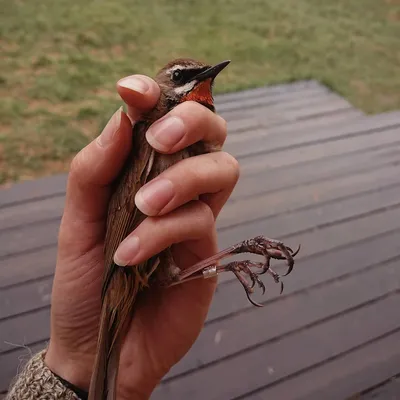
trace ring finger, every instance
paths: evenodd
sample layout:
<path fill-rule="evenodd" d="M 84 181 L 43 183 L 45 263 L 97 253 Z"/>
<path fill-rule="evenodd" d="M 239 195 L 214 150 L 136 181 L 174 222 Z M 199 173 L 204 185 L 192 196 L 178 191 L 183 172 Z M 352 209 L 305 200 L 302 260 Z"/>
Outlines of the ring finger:
<path fill-rule="evenodd" d="M 119 266 L 133 265 L 137 264 L 164 250 L 172 245 L 183 241 L 200 239 L 210 234 L 214 228 L 214 217 L 209 207 L 201 201 L 193 201 L 162 217 L 151 217 L 144 220 L 119 246 L 114 256 L 114 260 Z"/>

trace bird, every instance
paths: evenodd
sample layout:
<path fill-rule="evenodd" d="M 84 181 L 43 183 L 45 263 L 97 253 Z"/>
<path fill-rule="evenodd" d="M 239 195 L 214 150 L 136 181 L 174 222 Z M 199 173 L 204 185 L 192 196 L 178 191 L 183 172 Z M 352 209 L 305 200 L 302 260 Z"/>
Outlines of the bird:
<path fill-rule="evenodd" d="M 146 217 L 135 205 L 135 195 L 143 185 L 177 162 L 188 157 L 209 152 L 214 150 L 203 141 L 170 155 L 158 153 L 150 146 L 145 137 L 147 131 L 151 124 L 162 117 L 183 101 L 195 101 L 215 112 L 212 89 L 215 78 L 231 61 L 224 61 L 213 66 L 192 59 L 182 58 L 171 61 L 158 72 L 155 79 L 160 88 L 160 97 L 155 107 L 149 112 L 142 115 L 140 120 L 134 124 L 132 135 L 132 149 L 120 175 L 117 179 L 109 205 L 104 250 L 104 260 L 105 266 L 101 298 L 102 305 L 99 334 L 95 364 L 89 391 L 89 400 L 115 399 L 115 384 L 118 367 L 120 345 L 132 315 L 137 295 L 146 287 L 152 274 L 164 258 L 171 258 L 168 251 L 155 256 L 137 266 L 121 267 L 114 263 L 113 258 L 115 251 L 124 238 L 140 224 Z"/>
<path fill-rule="evenodd" d="M 164 276 L 164 287 L 179 284 L 191 279 L 207 278 L 223 271 L 232 271 L 243 286 L 250 301 L 255 305 L 260 305 L 251 300 L 250 296 L 256 283 L 264 292 L 265 288 L 258 275 L 269 272 L 278 283 L 280 276 L 269 268 L 269 258 L 286 259 L 289 266 L 289 273 L 293 267 L 293 257 L 297 254 L 280 242 L 260 236 L 252 239 L 246 240 L 223 251 L 212 257 L 197 264 L 185 271 L 176 271 L 171 251 L 167 249 L 138 265 L 123 267 L 116 265 L 113 258 L 119 244 L 147 217 L 135 206 L 135 195 L 141 187 L 171 166 L 188 157 L 221 150 L 214 145 L 201 141 L 173 154 L 161 154 L 154 150 L 146 140 L 146 132 L 152 123 L 161 118 L 175 107 L 186 101 L 194 101 L 216 113 L 212 91 L 215 77 L 229 65 L 230 59 L 213 65 L 187 58 L 179 58 L 168 63 L 156 74 L 155 79 L 160 88 L 160 97 L 155 107 L 141 116 L 140 120 L 132 127 L 132 147 L 130 153 L 114 186 L 108 209 L 104 247 L 104 271 L 101 298 L 101 311 L 98 340 L 94 365 L 88 396 L 88 400 L 112 400 L 116 398 L 116 387 L 120 348 L 135 309 L 136 300 L 139 294 L 151 284 L 156 270 L 171 268 Z M 266 259 L 264 263 L 236 262 L 221 266 L 217 265 L 218 261 L 230 255 L 243 252 L 249 252 L 261 255 Z M 260 269 L 260 274 L 253 273 L 252 267 Z M 250 276 L 251 285 L 242 275 Z"/>

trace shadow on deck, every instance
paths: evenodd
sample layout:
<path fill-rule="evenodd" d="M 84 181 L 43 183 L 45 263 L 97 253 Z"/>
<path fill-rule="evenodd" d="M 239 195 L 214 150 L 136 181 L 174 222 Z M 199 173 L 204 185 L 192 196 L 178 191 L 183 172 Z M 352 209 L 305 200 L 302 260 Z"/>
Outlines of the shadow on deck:
<path fill-rule="evenodd" d="M 228 120 L 229 134 L 226 149 L 237 157 L 242 167 L 242 178 L 218 221 L 220 248 L 259 234 L 283 239 L 289 245 L 303 244 L 295 270 L 285 281 L 285 292 L 281 297 L 272 282 L 264 299 L 265 309 L 256 309 L 249 305 L 238 282 L 230 275 L 221 276 L 220 283 L 203 332 L 187 356 L 170 371 L 153 395 L 152 399 L 318 399 L 371 398 L 372 393 L 388 384 L 393 391 L 393 377 L 400 371 L 400 172 L 400 111 L 367 117 L 343 99 L 314 81 L 255 89 L 216 97 L 217 111 Z M 0 192 L 0 393 L 4 393 L 22 358 L 29 357 L 29 350 L 15 345 L 25 345 L 34 352 L 44 347 L 49 336 L 49 314 L 51 287 L 56 253 L 57 232 L 63 207 L 66 177 L 62 175 L 19 184 Z"/>

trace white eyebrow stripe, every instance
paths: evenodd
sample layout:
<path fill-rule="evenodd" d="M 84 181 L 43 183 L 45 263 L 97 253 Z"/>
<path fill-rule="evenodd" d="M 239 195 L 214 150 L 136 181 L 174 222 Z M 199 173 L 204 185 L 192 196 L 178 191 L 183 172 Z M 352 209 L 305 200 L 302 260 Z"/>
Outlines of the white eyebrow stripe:
<path fill-rule="evenodd" d="M 191 81 L 182 86 L 178 87 L 177 86 L 174 90 L 176 94 L 182 94 L 186 92 L 188 92 L 193 89 L 193 88 L 197 82 L 198 81 L 195 80 Z"/>
<path fill-rule="evenodd" d="M 167 72 L 167 73 L 171 73 L 176 70 L 179 69 L 185 69 L 185 67 L 181 65 L 174 65 L 174 66 L 168 69 Z"/>

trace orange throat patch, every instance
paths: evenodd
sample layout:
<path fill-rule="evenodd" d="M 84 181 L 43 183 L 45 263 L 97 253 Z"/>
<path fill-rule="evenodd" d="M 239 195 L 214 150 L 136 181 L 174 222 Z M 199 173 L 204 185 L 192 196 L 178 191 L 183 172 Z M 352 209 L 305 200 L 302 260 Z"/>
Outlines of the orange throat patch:
<path fill-rule="evenodd" d="M 195 87 L 186 95 L 182 98 L 182 101 L 194 101 L 211 106 L 213 106 L 213 100 L 211 86 L 212 80 L 211 78 L 209 79 L 205 79 L 207 80 L 201 82 Z"/>

